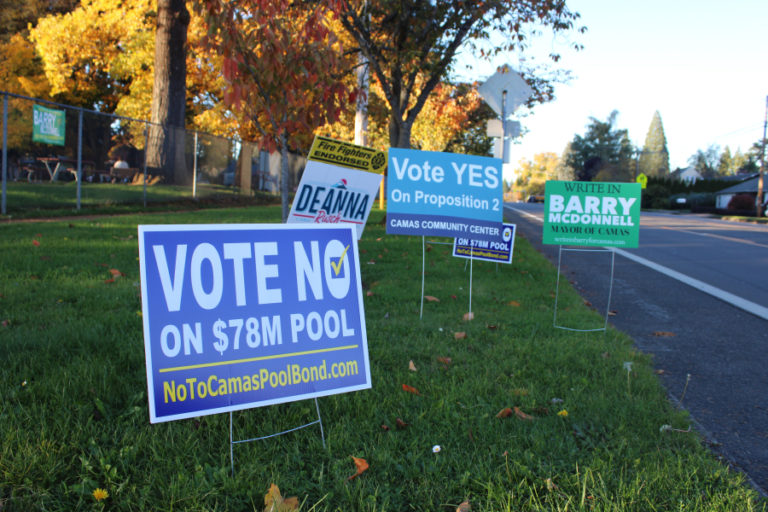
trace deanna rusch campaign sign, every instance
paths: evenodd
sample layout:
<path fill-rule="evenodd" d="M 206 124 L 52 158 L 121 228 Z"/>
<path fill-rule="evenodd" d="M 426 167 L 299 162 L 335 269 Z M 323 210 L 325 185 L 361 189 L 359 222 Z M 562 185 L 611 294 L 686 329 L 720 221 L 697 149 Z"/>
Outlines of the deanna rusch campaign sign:
<path fill-rule="evenodd" d="M 637 248 L 639 239 L 639 226 L 641 203 L 641 186 L 637 183 L 630 183 L 547 181 L 545 187 L 545 207 L 543 231 L 543 244 Z"/>
<path fill-rule="evenodd" d="M 367 342 L 355 230 L 350 226 L 283 224 L 225 225 L 139 225 L 142 307 L 150 416 L 153 423 L 211 414 L 370 388 Z"/>

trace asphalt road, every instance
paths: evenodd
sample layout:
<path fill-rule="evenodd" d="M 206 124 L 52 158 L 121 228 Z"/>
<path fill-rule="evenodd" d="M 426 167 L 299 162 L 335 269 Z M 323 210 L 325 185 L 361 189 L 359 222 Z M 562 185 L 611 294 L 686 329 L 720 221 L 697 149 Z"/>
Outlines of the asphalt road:
<path fill-rule="evenodd" d="M 749 477 L 756 488 L 765 495 L 768 485 L 768 307 L 768 226 L 716 220 L 700 216 L 643 213 L 641 217 L 640 248 L 616 252 L 613 283 L 610 288 L 610 253 L 562 252 L 561 272 L 600 313 L 612 312 L 607 318 L 612 325 L 631 336 L 640 350 L 653 356 L 655 368 L 672 401 L 687 409 L 699 430 L 715 452 Z M 517 224 L 517 234 L 526 238 L 557 266 L 559 246 L 541 245 L 543 204 L 512 203 L 505 205 L 505 221 Z"/>

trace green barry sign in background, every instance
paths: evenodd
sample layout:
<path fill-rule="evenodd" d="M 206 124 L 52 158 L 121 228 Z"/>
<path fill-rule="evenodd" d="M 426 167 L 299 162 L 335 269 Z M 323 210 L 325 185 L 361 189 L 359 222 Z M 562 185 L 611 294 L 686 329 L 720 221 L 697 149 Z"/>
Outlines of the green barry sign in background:
<path fill-rule="evenodd" d="M 545 210 L 543 232 L 543 244 L 590 246 L 632 248 L 638 247 L 641 200 L 641 185 L 636 183 L 579 182 L 547 181 L 545 191 Z"/>
<path fill-rule="evenodd" d="M 33 141 L 62 146 L 65 145 L 65 123 L 66 119 L 64 111 L 43 107 L 39 105 L 33 105 Z"/>

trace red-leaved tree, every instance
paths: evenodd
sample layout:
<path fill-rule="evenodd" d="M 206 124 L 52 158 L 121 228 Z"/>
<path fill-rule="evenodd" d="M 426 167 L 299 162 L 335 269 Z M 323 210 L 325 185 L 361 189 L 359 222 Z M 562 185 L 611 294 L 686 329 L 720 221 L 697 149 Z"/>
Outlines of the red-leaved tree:
<path fill-rule="evenodd" d="M 280 150 L 282 159 L 280 183 L 283 221 L 288 218 L 288 147 L 305 147 L 318 126 L 338 119 L 343 102 L 348 101 L 348 91 L 336 72 L 341 69 L 343 52 L 337 39 L 329 28 L 326 6 L 333 7 L 334 0 L 313 4 L 284 0 L 246 0 L 235 2 L 224 0 L 197 0 L 196 5 L 206 19 L 209 29 L 208 44 L 218 49 L 223 58 L 222 72 L 227 83 L 225 101 L 242 120 L 252 125 L 258 131 L 261 146 L 270 151 Z"/>

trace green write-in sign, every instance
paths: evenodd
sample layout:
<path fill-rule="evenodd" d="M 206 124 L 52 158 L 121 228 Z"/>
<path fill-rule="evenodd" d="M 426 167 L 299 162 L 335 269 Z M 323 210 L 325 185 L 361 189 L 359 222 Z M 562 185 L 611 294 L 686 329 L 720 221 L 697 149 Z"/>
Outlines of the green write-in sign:
<path fill-rule="evenodd" d="M 33 141 L 38 142 L 61 146 L 65 145 L 65 124 L 66 120 L 65 111 L 61 110 L 50 109 L 39 105 L 33 105 Z"/>
<path fill-rule="evenodd" d="M 638 248 L 641 201 L 641 185 L 636 183 L 579 182 L 547 181 L 545 189 L 545 211 L 543 231 L 543 244 L 611 247 Z"/>

